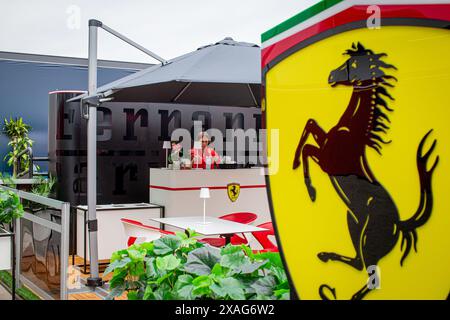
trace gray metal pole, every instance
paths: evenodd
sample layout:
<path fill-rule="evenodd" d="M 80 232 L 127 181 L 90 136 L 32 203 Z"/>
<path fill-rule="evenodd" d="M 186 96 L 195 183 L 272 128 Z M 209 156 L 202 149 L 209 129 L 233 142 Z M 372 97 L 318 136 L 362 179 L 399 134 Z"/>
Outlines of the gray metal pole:
<path fill-rule="evenodd" d="M 90 276 L 87 280 L 87 285 L 93 287 L 103 286 L 103 280 L 99 277 L 98 258 L 97 219 L 96 220 L 97 188 L 96 180 L 97 178 L 97 164 L 96 160 L 97 154 L 97 105 L 88 102 L 88 108 L 87 151 L 87 165 L 88 173 L 87 180 L 88 184 L 87 188 L 88 222 L 90 257 Z M 89 42 L 88 65 L 88 96 L 93 97 L 97 92 L 97 58 L 98 28 L 101 28 L 140 50 L 158 60 L 164 65 L 168 63 L 166 60 L 105 25 L 100 21 L 93 19 L 89 21 Z"/>
<path fill-rule="evenodd" d="M 61 300 L 68 300 L 68 287 L 67 283 L 68 277 L 69 253 L 69 244 L 70 222 L 70 203 L 65 202 L 62 206 L 61 213 L 61 255 L 60 260 L 61 258 L 60 266 L 61 264 L 60 274 L 61 278 L 60 281 L 61 289 L 60 296 Z"/>
<path fill-rule="evenodd" d="M 15 234 L 15 247 L 16 245 L 15 253 L 16 251 L 15 260 L 16 258 L 15 265 L 15 270 L 12 270 L 12 272 L 15 272 L 15 277 L 16 281 L 15 282 L 16 290 L 20 289 L 21 283 L 20 279 L 21 271 L 21 260 L 22 248 L 21 243 L 22 239 L 21 234 L 21 218 L 16 218 L 15 222 L 15 226 L 14 230 Z M 19 200 L 22 201 L 22 199 Z"/>
<path fill-rule="evenodd" d="M 97 152 L 97 109 L 95 105 L 88 104 L 87 153 L 87 194 L 88 216 L 89 245 L 90 251 L 90 276 L 87 280 L 87 285 L 93 287 L 102 286 L 102 280 L 99 276 L 98 259 L 97 218 L 96 220 L 97 188 L 97 164 L 96 160 Z M 98 21 L 94 20 L 89 20 L 89 42 L 88 65 L 88 92 L 90 96 L 95 94 L 97 89 L 97 55 Z"/>

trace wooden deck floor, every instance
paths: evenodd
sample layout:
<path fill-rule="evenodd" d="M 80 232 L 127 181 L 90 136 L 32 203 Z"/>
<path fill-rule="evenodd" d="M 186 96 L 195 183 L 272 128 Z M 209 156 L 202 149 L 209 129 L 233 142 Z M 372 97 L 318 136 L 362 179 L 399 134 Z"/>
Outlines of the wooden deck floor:
<path fill-rule="evenodd" d="M 79 293 L 77 294 L 70 294 L 69 296 L 69 300 L 105 300 L 102 298 L 98 295 L 94 293 Z M 126 294 L 124 293 L 123 295 L 114 299 L 115 300 L 127 300 Z"/>
<path fill-rule="evenodd" d="M 69 300 L 104 300 L 104 298 L 100 295 L 93 293 L 87 292 L 89 293 L 83 293 L 69 294 Z M 99 267 L 100 275 L 103 279 L 106 282 L 110 280 L 112 276 L 112 274 L 110 274 L 105 277 L 103 277 L 103 271 L 105 270 L 106 266 L 107 265 L 104 265 Z M 82 264 L 83 266 L 83 259 L 77 256 L 75 258 L 75 264 L 81 270 L 83 269 Z M 115 298 L 115 300 L 127 300 L 126 294 L 125 292 L 122 296 Z M 89 277 L 89 273 L 85 274 L 81 272 L 80 277 L 85 279 Z M 69 262 L 71 266 L 72 263 L 72 257 L 69 258 L 70 262 Z M 89 268 L 87 268 L 88 273 L 89 272 Z M 106 261 L 99 261 L 102 262 L 108 262 Z"/>

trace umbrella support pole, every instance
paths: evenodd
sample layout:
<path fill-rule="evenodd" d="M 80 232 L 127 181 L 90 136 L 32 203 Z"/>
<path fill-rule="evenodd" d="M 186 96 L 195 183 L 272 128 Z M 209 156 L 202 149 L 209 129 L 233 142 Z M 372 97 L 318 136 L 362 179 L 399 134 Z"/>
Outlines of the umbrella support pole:
<path fill-rule="evenodd" d="M 88 93 L 89 97 L 82 102 L 83 108 L 87 107 L 87 112 L 83 115 L 87 120 L 87 194 L 88 216 L 87 224 L 89 235 L 90 259 L 90 276 L 87 280 L 86 285 L 94 288 L 103 286 L 103 279 L 99 276 L 98 255 L 98 240 L 97 236 L 98 228 L 98 224 L 96 215 L 97 199 L 97 108 L 102 101 L 107 101 L 107 99 L 99 99 L 99 97 L 92 99 L 97 93 L 97 56 L 98 34 L 98 28 L 101 28 L 114 36 L 140 50 L 165 65 L 167 61 L 151 51 L 143 47 L 97 20 L 91 19 L 89 23 L 88 76 Z"/>
<path fill-rule="evenodd" d="M 89 235 L 90 257 L 91 266 L 90 269 L 90 276 L 87 280 L 87 286 L 92 287 L 98 287 L 103 285 L 103 281 L 99 275 L 98 256 L 98 243 L 97 234 L 98 228 L 96 215 L 97 195 L 97 163 L 96 159 L 97 151 L 97 110 L 96 106 L 92 104 L 88 104 L 88 114 L 87 125 L 88 129 L 87 136 L 87 193 L 88 215 L 88 220 L 87 224 Z M 97 89 L 97 50 L 98 24 L 89 22 L 89 42 L 88 65 L 88 91 L 90 95 L 95 94 Z"/>

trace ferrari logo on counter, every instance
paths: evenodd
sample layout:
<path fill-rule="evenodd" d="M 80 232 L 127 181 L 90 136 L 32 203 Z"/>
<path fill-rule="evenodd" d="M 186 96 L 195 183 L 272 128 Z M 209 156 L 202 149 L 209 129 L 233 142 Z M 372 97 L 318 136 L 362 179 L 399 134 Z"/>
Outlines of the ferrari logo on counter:
<path fill-rule="evenodd" d="M 240 192 L 240 184 L 236 183 L 232 183 L 227 185 L 227 192 L 229 199 L 233 202 L 234 202 L 238 199 Z"/>

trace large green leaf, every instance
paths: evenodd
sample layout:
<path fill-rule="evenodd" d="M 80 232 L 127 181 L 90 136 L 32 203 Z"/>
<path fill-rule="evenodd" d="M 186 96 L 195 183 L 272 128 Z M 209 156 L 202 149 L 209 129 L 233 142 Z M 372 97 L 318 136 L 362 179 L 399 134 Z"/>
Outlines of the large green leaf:
<path fill-rule="evenodd" d="M 142 261 L 143 261 L 146 255 L 146 250 L 137 248 L 130 247 L 127 251 L 128 255 L 133 262 Z"/>
<path fill-rule="evenodd" d="M 251 263 L 247 260 L 246 259 L 246 263 L 243 264 L 237 268 L 235 270 L 236 273 L 245 274 L 250 274 L 262 268 L 266 265 L 267 261 L 259 261 Z"/>
<path fill-rule="evenodd" d="M 189 247 L 197 243 L 197 240 L 193 238 L 189 238 L 182 240 L 181 245 L 181 246 L 185 247 Z"/>
<path fill-rule="evenodd" d="M 201 275 L 203 276 L 199 276 L 194 279 L 193 279 L 192 283 L 194 286 L 194 290 L 193 288 L 192 294 L 199 296 L 209 296 L 211 290 L 210 288 L 213 282 L 212 281 L 209 276 L 205 275 Z"/>
<path fill-rule="evenodd" d="M 252 287 L 252 285 L 258 278 L 255 279 L 254 277 L 244 278 L 246 277 L 240 277 L 239 279 L 241 282 L 244 289 L 244 292 L 247 294 L 256 294 L 256 290 Z"/>
<path fill-rule="evenodd" d="M 223 298 L 229 298 L 235 300 L 245 300 L 245 296 L 243 286 L 239 280 L 232 277 L 225 278 L 219 278 L 217 282 L 211 285 L 211 289 L 218 297 Z"/>
<path fill-rule="evenodd" d="M 173 235 L 168 235 L 156 240 L 153 242 L 154 246 L 153 250 L 156 255 L 165 255 L 169 253 L 173 253 L 174 251 L 178 249 L 181 244 L 181 240 L 177 237 Z"/>
<path fill-rule="evenodd" d="M 146 266 L 146 276 L 150 279 L 152 279 L 158 276 L 155 265 L 155 260 L 157 260 L 153 257 L 147 257 L 143 260 L 145 260 Z"/>
<path fill-rule="evenodd" d="M 258 260 L 269 260 L 271 264 L 276 266 L 280 268 L 284 268 L 281 258 L 280 254 L 276 252 L 264 252 L 262 253 L 254 254 L 254 258 Z"/>
<path fill-rule="evenodd" d="M 240 252 L 244 251 L 243 250 L 241 246 L 236 246 L 229 244 L 221 248 L 221 254 L 223 255 L 232 254 Z"/>
<path fill-rule="evenodd" d="M 255 292 L 259 295 L 264 295 L 271 296 L 276 285 L 276 283 L 274 277 L 269 275 L 269 276 L 262 277 L 260 278 L 251 285 L 251 287 L 255 289 Z"/>
<path fill-rule="evenodd" d="M 254 254 L 252 250 L 248 245 L 243 244 L 240 246 L 247 256 L 253 260 L 254 258 Z"/>
<path fill-rule="evenodd" d="M 189 235 L 190 238 L 201 236 L 201 234 L 196 232 L 197 231 L 188 228 L 187 230 L 186 230 Z"/>
<path fill-rule="evenodd" d="M 192 285 L 193 277 L 190 275 L 180 275 L 174 287 L 175 291 L 177 292 L 178 298 L 186 300 L 193 300 L 195 297 L 192 292 L 195 288 L 193 284 Z"/>
<path fill-rule="evenodd" d="M 105 270 L 103 274 L 103 276 L 105 276 L 116 269 L 125 267 L 127 264 L 131 262 L 131 259 L 128 257 L 126 257 L 120 260 L 116 260 L 109 264 L 107 268 Z"/>
<path fill-rule="evenodd" d="M 232 269 L 236 269 L 242 266 L 247 263 L 249 263 L 248 259 L 243 252 L 239 248 L 239 251 L 234 253 L 228 254 L 226 254 L 221 257 L 220 264 L 221 266 L 226 267 Z"/>
<path fill-rule="evenodd" d="M 222 256 L 220 264 L 224 267 L 232 269 L 232 274 L 250 274 L 260 269 L 267 264 L 267 260 L 251 262 L 250 258 L 238 247 L 239 251 L 231 254 L 227 254 Z"/>
<path fill-rule="evenodd" d="M 176 298 L 173 294 L 172 291 L 171 287 L 167 284 L 165 283 L 161 285 L 155 290 L 154 291 L 154 298 L 157 300 L 172 300 Z"/>
<path fill-rule="evenodd" d="M 166 280 L 170 278 L 172 276 L 172 272 L 161 271 L 162 276 L 159 277 L 156 281 L 157 285 L 161 285 L 163 283 L 167 283 L 167 281 Z"/>
<path fill-rule="evenodd" d="M 284 269 L 276 266 L 271 266 L 269 269 L 270 271 L 275 277 L 277 279 L 278 283 L 282 283 L 287 282 L 287 277 L 285 272 Z"/>
<path fill-rule="evenodd" d="M 215 294 L 215 299 L 225 299 L 227 295 L 225 288 L 224 288 L 218 284 L 217 283 L 213 283 L 210 287 L 211 291 Z"/>
<path fill-rule="evenodd" d="M 182 240 L 188 239 L 188 234 L 187 236 L 186 232 L 177 231 L 176 230 L 175 235 Z"/>
<path fill-rule="evenodd" d="M 112 278 L 109 283 L 111 289 L 121 286 L 125 284 L 125 279 L 128 273 L 127 269 L 117 269 L 114 271 L 114 275 Z"/>
<path fill-rule="evenodd" d="M 184 271 L 197 275 L 205 275 L 210 274 L 212 269 L 216 263 L 220 262 L 220 251 L 216 248 L 215 248 L 209 246 L 205 246 L 194 250 L 190 252 L 187 257 L 187 261 L 184 267 Z"/>
<path fill-rule="evenodd" d="M 197 277 L 192 280 L 192 284 L 197 287 L 210 286 L 212 282 L 208 275 L 202 275 Z"/>
<path fill-rule="evenodd" d="M 151 284 L 147 284 L 147 285 L 144 292 L 143 299 L 144 300 L 153 300 L 155 299 L 153 291 Z"/>
<path fill-rule="evenodd" d="M 133 262 L 128 265 L 129 273 L 130 275 L 139 277 L 140 275 L 144 275 L 145 271 L 144 261 L 138 261 L 137 262 Z"/>
<path fill-rule="evenodd" d="M 217 276 L 223 276 L 225 272 L 224 273 L 224 268 L 222 268 L 222 266 L 218 263 L 216 263 L 212 269 L 211 272 L 212 275 Z"/>
<path fill-rule="evenodd" d="M 16 218 L 20 218 L 23 214 L 24 210 L 19 198 L 14 192 L 1 190 L 0 193 L 0 224 L 2 223 L 9 224 L 12 220 Z"/>
<path fill-rule="evenodd" d="M 290 288 L 288 281 L 287 280 L 283 282 L 277 285 L 277 286 L 274 288 L 278 290 L 279 289 L 285 289 L 289 290 Z"/>
<path fill-rule="evenodd" d="M 179 259 L 172 255 L 166 255 L 168 256 L 158 257 L 156 259 L 156 265 L 159 270 L 168 271 L 176 269 L 180 264 L 180 259 Z"/>
<path fill-rule="evenodd" d="M 147 254 L 148 255 L 153 253 L 154 245 L 154 243 L 152 242 L 144 242 L 139 245 L 141 248 L 146 250 Z"/>
<path fill-rule="evenodd" d="M 290 298 L 290 290 L 288 289 L 279 289 L 274 291 L 274 295 L 280 300 L 289 300 Z"/>
<path fill-rule="evenodd" d="M 139 300 L 139 298 L 138 291 L 136 291 L 132 290 L 134 291 L 129 291 L 127 295 L 127 299 L 130 300 Z"/>
<path fill-rule="evenodd" d="M 175 234 L 181 241 L 181 242 L 180 246 L 184 247 L 189 246 L 197 242 L 197 240 L 188 236 L 186 233 L 187 232 L 176 232 Z"/>

